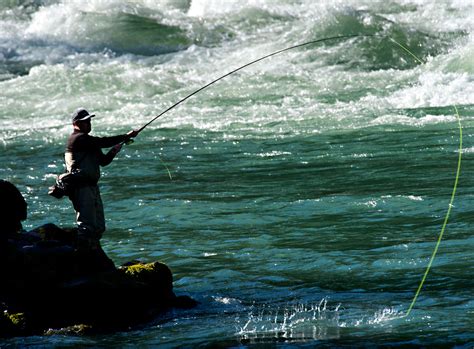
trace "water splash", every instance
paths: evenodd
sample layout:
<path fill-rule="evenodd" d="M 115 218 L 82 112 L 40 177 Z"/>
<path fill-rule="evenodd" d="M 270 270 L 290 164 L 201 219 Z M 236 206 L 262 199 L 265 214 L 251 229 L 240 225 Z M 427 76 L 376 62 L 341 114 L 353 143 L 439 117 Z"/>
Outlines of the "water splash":
<path fill-rule="evenodd" d="M 373 317 L 367 320 L 367 324 L 370 325 L 374 325 L 386 323 L 390 321 L 400 319 L 404 317 L 404 312 L 396 309 L 393 307 L 386 307 L 384 308 L 376 311 Z"/>
<path fill-rule="evenodd" d="M 379 305 L 377 309 L 373 312 L 366 309 L 360 309 L 360 311 L 354 310 L 344 318 L 340 317 L 339 326 L 342 328 L 365 328 L 386 327 L 392 327 L 394 321 L 402 319 L 405 317 L 405 312 L 398 306 L 387 306 Z"/>
<path fill-rule="evenodd" d="M 268 306 L 258 307 L 252 306 L 248 314 L 248 318 L 237 318 L 237 335 L 243 340 L 250 341 L 275 340 L 299 340 L 303 341 L 307 340 L 339 338 L 339 314 L 340 304 L 333 308 L 329 308 L 327 298 L 323 298 L 318 304 L 300 304 L 290 305 L 283 308 L 278 307 L 276 308 Z"/>

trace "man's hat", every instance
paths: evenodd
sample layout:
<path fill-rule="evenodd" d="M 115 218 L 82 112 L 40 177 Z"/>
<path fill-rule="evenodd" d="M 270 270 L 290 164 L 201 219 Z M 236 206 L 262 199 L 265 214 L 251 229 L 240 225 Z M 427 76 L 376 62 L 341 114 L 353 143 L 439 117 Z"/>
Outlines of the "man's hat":
<path fill-rule="evenodd" d="M 72 117 L 72 121 L 73 123 L 77 121 L 83 121 L 95 116 L 95 114 L 89 114 L 89 113 L 86 109 L 82 108 L 79 108 L 73 113 Z"/>

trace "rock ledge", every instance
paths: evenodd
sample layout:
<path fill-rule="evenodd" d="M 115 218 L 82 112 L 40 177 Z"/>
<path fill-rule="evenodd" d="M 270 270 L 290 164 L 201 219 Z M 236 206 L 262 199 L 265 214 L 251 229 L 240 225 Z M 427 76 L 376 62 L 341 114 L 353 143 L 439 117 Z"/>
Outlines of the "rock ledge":
<path fill-rule="evenodd" d="M 159 262 L 147 263 L 133 261 L 117 268 L 101 248 L 90 250 L 77 249 L 74 242 L 76 238 L 74 229 L 64 230 L 52 224 L 48 224 L 26 233 L 9 234 L 0 247 L 0 272 L 2 276 L 2 286 L 0 286 L 0 336 L 4 337 L 60 333 L 67 334 L 76 334 L 123 330 L 151 320 L 161 312 L 171 308 L 189 308 L 197 305 L 194 300 L 186 296 L 177 297 L 173 291 L 173 279 L 171 271 L 165 264 Z"/>

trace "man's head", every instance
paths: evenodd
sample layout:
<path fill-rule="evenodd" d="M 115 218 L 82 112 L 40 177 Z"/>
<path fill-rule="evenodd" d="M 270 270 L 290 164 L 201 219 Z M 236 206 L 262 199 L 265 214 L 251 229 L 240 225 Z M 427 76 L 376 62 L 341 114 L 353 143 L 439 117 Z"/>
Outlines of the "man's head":
<path fill-rule="evenodd" d="M 79 108 L 73 113 L 72 117 L 72 121 L 74 128 L 81 131 L 85 133 L 89 133 L 91 130 L 91 118 L 95 116 L 95 114 L 90 114 L 87 110 L 83 108 Z"/>

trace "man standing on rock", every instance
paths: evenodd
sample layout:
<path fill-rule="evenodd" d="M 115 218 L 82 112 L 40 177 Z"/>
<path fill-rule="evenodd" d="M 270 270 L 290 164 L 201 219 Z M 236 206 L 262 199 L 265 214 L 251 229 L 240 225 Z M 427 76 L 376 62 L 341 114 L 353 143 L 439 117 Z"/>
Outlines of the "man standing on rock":
<path fill-rule="evenodd" d="M 72 117 L 73 133 L 68 137 L 65 155 L 65 160 L 68 173 L 74 170 L 80 173 L 81 181 L 81 185 L 77 186 L 70 197 L 76 212 L 76 219 L 78 227 L 78 233 L 79 247 L 87 247 L 92 249 L 96 249 L 100 247 L 99 241 L 105 229 L 105 223 L 104 212 L 98 184 L 100 176 L 100 166 L 106 166 L 111 163 L 115 156 L 121 149 L 124 142 L 137 136 L 140 131 L 133 130 L 123 135 L 108 137 L 96 137 L 89 135 L 92 128 L 91 123 L 91 119 L 96 114 L 90 114 L 85 108 L 79 108 L 73 113 Z M 100 149 L 112 147 L 105 155 Z"/>

